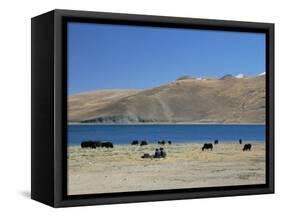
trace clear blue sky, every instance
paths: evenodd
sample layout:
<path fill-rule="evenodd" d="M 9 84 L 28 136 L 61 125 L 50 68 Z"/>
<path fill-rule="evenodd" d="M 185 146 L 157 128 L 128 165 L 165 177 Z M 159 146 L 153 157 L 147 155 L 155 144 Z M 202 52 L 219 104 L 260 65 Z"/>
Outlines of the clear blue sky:
<path fill-rule="evenodd" d="M 265 71 L 265 34 L 261 33 L 247 33 L 203 30 L 196 30 L 150 27 L 145 27 L 118 25 L 85 23 L 78 23 L 70 22 L 68 25 L 68 94 L 71 95 L 82 92 L 100 89 L 146 89 L 164 84 L 176 79 L 184 75 L 190 75 L 196 77 L 220 77 L 226 74 L 232 74 L 234 75 L 242 73 L 248 76 L 252 76 Z"/>

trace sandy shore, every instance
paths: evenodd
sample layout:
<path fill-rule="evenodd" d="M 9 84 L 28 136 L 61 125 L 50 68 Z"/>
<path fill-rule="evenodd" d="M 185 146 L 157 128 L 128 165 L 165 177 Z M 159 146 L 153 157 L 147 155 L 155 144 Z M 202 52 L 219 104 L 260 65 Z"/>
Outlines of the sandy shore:
<path fill-rule="evenodd" d="M 135 191 L 183 188 L 205 187 L 256 184 L 265 184 L 265 144 L 257 143 L 252 143 L 252 152 L 242 152 L 243 145 L 235 144 L 221 144 L 215 145 L 213 151 L 201 151 L 202 144 L 180 144 L 164 145 L 167 155 L 167 159 L 142 159 L 141 156 L 145 153 L 153 154 L 155 148 L 159 148 L 161 145 L 135 146 L 116 146 L 112 149 L 101 148 L 97 149 L 83 149 L 77 146 L 68 148 L 68 195 L 83 194 Z"/>

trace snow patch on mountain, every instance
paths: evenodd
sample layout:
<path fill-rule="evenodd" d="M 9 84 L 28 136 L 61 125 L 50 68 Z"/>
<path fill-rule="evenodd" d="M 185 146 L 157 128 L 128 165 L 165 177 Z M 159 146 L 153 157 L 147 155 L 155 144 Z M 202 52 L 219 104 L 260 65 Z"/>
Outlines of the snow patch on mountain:
<path fill-rule="evenodd" d="M 234 77 L 238 78 L 244 78 L 245 77 L 244 74 L 239 74 Z"/>
<path fill-rule="evenodd" d="M 258 76 L 262 76 L 266 74 L 266 72 L 263 72 L 257 75 Z"/>

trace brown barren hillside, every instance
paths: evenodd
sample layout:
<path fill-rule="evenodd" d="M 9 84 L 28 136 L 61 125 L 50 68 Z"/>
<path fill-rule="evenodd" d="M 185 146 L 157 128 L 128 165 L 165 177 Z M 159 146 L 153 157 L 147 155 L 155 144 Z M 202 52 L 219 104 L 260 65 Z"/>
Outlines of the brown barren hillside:
<path fill-rule="evenodd" d="M 151 89 L 139 91 L 135 90 L 119 90 L 97 91 L 70 96 L 68 102 L 69 109 L 68 116 L 68 122 L 75 122 L 114 123 L 143 123 L 156 122 L 199 123 L 265 123 L 265 76 L 259 76 L 248 78 L 235 78 L 230 77 L 219 79 L 195 80 L 197 79 L 182 79 Z"/>
<path fill-rule="evenodd" d="M 85 121 L 89 119 L 89 117 L 94 117 L 99 110 L 102 109 L 108 105 L 113 103 L 117 103 L 119 100 L 128 96 L 132 96 L 140 91 L 134 90 L 100 90 L 98 91 L 94 91 L 80 94 L 68 97 L 68 117 L 69 121 L 74 122 L 78 122 Z"/>

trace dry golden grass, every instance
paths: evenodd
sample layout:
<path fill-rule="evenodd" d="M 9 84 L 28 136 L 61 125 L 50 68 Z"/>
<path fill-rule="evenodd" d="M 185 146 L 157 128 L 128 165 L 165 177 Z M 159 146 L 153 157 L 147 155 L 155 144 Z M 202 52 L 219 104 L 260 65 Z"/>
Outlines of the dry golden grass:
<path fill-rule="evenodd" d="M 176 144 L 163 146 L 168 154 L 166 159 L 142 159 L 141 156 L 145 153 L 153 154 L 155 148 L 160 147 L 159 145 L 137 146 L 116 146 L 112 149 L 84 149 L 77 147 L 70 147 L 68 150 L 68 194 L 84 194 L 114 192 L 136 191 L 166 189 L 185 188 L 220 186 L 237 185 L 258 184 L 265 183 L 265 144 L 253 143 L 252 151 L 246 152 L 242 151 L 243 146 L 238 144 L 221 144 L 215 145 L 213 151 L 201 151 L 202 144 Z"/>

